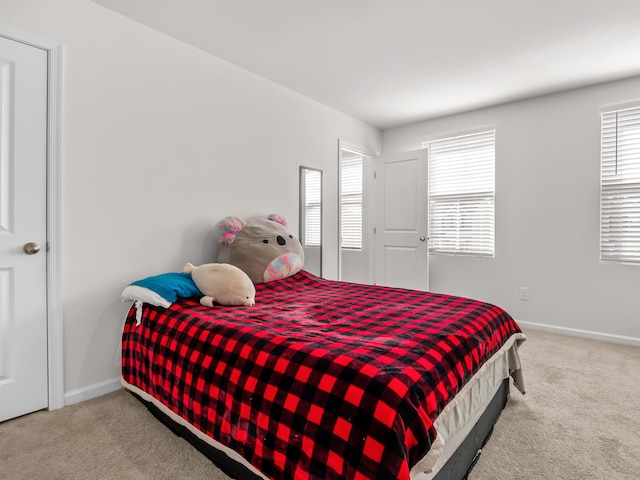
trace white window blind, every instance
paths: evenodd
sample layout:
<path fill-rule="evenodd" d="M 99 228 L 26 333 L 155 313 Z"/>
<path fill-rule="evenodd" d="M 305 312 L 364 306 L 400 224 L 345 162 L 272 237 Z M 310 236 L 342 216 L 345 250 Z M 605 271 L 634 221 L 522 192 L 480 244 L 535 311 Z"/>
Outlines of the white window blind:
<path fill-rule="evenodd" d="M 495 150 L 495 131 L 492 130 L 429 142 L 430 157 L 429 172 L 429 204 L 430 252 L 438 253 L 494 257 Z"/>
<path fill-rule="evenodd" d="M 636 107 L 602 113 L 601 122 L 601 203 L 600 258 L 605 260 L 640 263 L 640 107 Z"/>
<path fill-rule="evenodd" d="M 319 247 L 321 244 L 321 182 L 322 175 L 320 171 L 316 170 L 306 169 L 305 171 L 305 224 L 304 239 L 305 247 Z"/>
<path fill-rule="evenodd" d="M 362 250 L 362 235 L 363 223 L 362 219 L 363 211 L 363 156 L 359 154 L 351 156 L 343 156 L 341 159 L 341 196 L 340 200 L 341 208 L 341 248 L 358 250 Z"/>

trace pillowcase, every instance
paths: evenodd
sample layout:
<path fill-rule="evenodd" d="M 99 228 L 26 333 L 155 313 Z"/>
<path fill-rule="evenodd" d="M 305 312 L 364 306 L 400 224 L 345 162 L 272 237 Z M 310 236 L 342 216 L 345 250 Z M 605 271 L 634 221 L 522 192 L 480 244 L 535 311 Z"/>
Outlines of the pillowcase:
<path fill-rule="evenodd" d="M 130 301 L 146 303 L 152 305 L 165 308 L 167 308 L 173 304 L 154 291 L 147 288 L 135 285 L 128 285 L 121 294 L 121 299 L 123 302 Z"/>
<path fill-rule="evenodd" d="M 133 282 L 125 288 L 121 295 L 122 301 L 141 301 L 156 306 L 167 308 L 180 297 L 185 298 L 193 296 L 202 296 L 202 294 L 193 281 L 190 273 L 176 272 L 168 273 L 149 277 Z"/>

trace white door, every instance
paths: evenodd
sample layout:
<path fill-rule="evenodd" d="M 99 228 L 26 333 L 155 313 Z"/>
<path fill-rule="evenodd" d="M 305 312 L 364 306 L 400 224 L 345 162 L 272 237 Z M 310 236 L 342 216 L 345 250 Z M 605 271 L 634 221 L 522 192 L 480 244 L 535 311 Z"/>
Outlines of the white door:
<path fill-rule="evenodd" d="M 428 290 L 428 163 L 426 150 L 417 150 L 380 156 L 376 159 L 375 200 L 375 284 L 422 290 Z"/>
<path fill-rule="evenodd" d="M 46 175 L 47 95 L 47 51 L 18 42 L 0 36 L 0 421 L 45 408 L 48 404 L 46 273 Z"/>

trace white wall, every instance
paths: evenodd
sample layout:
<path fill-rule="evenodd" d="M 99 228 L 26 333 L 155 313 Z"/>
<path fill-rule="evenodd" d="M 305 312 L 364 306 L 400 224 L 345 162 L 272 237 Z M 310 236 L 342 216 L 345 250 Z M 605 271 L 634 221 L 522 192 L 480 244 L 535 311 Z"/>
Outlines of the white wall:
<path fill-rule="evenodd" d="M 201 263 L 215 260 L 214 224 L 226 215 L 246 216 L 276 212 L 285 216 L 297 232 L 299 164 L 324 169 L 324 275 L 337 279 L 337 172 L 338 138 L 380 151 L 380 131 L 210 55 L 139 24 L 87 0 L 0 0 L 0 22 L 64 43 L 63 140 L 63 263 L 65 392 L 77 392 L 105 382 L 111 384 L 120 374 L 113 360 L 119 341 L 119 331 L 128 306 L 118 299 L 123 288 L 132 281 L 145 276 L 180 270 L 185 262 Z"/>
<path fill-rule="evenodd" d="M 501 305 L 524 324 L 537 323 L 580 334 L 598 333 L 617 340 L 640 342 L 640 266 L 599 262 L 599 203 L 600 107 L 640 100 L 640 77 L 480 110 L 383 131 L 383 153 L 421 148 L 423 141 L 439 135 L 492 126 L 496 128 L 496 257 L 491 259 L 431 255 L 430 282 L 432 290 L 481 299 Z M 530 301 L 519 300 L 520 286 L 529 287 Z"/>

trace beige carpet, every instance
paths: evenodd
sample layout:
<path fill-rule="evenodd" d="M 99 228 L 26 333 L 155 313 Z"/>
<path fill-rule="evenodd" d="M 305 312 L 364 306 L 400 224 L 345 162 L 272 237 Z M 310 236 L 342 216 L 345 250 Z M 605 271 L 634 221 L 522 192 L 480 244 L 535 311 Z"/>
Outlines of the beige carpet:
<path fill-rule="evenodd" d="M 474 480 L 522 479 L 551 480 L 569 479 L 636 480 L 640 478 L 640 348 L 538 332 L 527 331 L 528 339 L 520 350 L 523 362 L 527 393 L 523 396 L 513 389 L 511 398 L 469 479 Z"/>
<path fill-rule="evenodd" d="M 534 479 L 539 480 L 582 479 L 631 480 L 640 479 L 640 348 L 612 344 L 539 332 L 527 331 L 528 339 L 521 349 L 528 394 L 522 396 L 513 388 L 511 399 L 501 417 L 489 442 L 470 476 L 470 480 Z M 0 479 L 7 480 L 96 480 L 229 479 L 183 439 L 175 436 L 125 391 L 119 391 L 96 399 L 52 412 L 40 412 L 0 424 Z"/>

